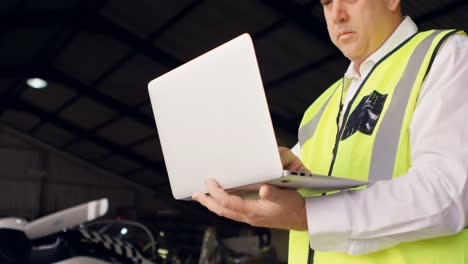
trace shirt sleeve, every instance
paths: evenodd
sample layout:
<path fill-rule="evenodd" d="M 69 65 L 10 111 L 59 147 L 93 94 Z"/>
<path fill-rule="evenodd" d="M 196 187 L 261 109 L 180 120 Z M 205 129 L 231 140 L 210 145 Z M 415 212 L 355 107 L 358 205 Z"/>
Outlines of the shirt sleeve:
<path fill-rule="evenodd" d="M 468 206 L 468 120 L 466 116 L 468 112 L 468 37 L 456 35 L 449 38 L 442 46 L 423 85 L 410 127 L 411 160 L 412 166 L 406 175 L 389 181 L 378 182 L 366 189 L 341 192 L 333 195 L 306 198 L 306 204 L 310 245 L 315 250 L 342 252 L 354 255 L 361 255 L 391 247 L 399 243 L 455 234 L 459 232 L 467 225 Z"/>

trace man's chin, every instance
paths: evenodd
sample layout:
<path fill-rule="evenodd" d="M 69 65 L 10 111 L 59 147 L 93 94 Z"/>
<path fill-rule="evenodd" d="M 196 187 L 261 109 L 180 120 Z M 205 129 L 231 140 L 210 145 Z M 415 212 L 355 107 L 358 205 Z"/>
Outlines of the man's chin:
<path fill-rule="evenodd" d="M 350 59 L 349 60 L 354 62 L 359 61 L 361 56 L 358 55 L 359 53 L 357 48 L 356 45 L 355 45 L 350 44 L 343 47 L 340 47 L 340 50 L 346 58 Z"/>

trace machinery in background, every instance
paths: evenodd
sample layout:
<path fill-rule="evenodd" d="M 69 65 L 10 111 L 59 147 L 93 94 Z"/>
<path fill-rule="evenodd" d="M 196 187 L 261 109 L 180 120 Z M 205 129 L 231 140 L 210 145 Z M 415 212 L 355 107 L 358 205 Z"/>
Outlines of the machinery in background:
<path fill-rule="evenodd" d="M 198 237 L 191 247 L 192 254 L 172 240 L 173 233 L 160 231 L 156 235 L 145 225 L 138 222 L 118 219 L 110 220 L 105 219 L 101 220 L 95 220 L 105 215 L 109 207 L 108 199 L 100 199 L 54 213 L 30 222 L 24 219 L 12 217 L 0 219 L 0 263 L 11 264 L 29 263 L 36 264 L 54 263 L 65 264 L 97 264 L 118 263 L 173 264 L 260 263 L 277 263 L 274 250 L 270 245 L 269 233 L 254 234 L 249 232 L 242 235 L 221 239 L 213 226 L 193 232 L 192 236 Z"/>
<path fill-rule="evenodd" d="M 137 252 L 141 252 L 141 256 L 156 263 L 180 263 L 173 260 L 173 256 L 169 251 L 163 241 L 155 236 L 148 227 L 138 222 L 118 219 L 114 220 L 108 219 L 104 219 L 85 224 L 84 227 L 88 232 L 92 232 L 96 235 L 116 239 L 134 246 Z"/>
<path fill-rule="evenodd" d="M 227 238 L 220 240 L 217 235 L 215 228 L 209 227 L 205 230 L 200 257 L 198 264 L 276 264 L 278 263 L 275 250 L 270 244 L 269 237 L 265 238 L 265 234 L 256 235 L 250 234 L 235 237 Z"/>
<path fill-rule="evenodd" d="M 100 199 L 54 213 L 30 222 L 24 219 L 12 217 L 0 219 L 0 263 L 10 264 L 29 263 L 39 264 L 46 263 L 75 264 L 131 263 L 154 263 L 142 255 L 131 243 L 105 234 L 101 234 L 84 228 L 82 224 L 96 219 L 106 214 L 109 207 L 108 199 Z"/>

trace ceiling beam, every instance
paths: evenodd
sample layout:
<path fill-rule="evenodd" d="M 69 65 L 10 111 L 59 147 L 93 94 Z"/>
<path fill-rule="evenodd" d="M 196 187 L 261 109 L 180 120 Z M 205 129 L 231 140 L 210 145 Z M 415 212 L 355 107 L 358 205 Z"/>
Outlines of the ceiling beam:
<path fill-rule="evenodd" d="M 183 62 L 154 46 L 151 40 L 146 40 L 124 29 L 103 16 L 94 13 L 84 8 L 82 11 L 85 18 L 84 29 L 109 35 L 128 45 L 134 49 L 138 50 L 155 61 L 164 65 L 171 69 L 181 65 Z M 39 13 L 23 14 L 14 14 L 3 17 L 0 21 L 10 27 L 34 27 L 61 24 L 69 24 L 73 25 L 74 22 L 68 14 L 72 11 L 68 10 L 56 10 Z M 114 109 L 125 109 L 121 111 L 136 119 L 149 127 L 154 128 L 155 125 L 153 120 L 149 124 L 146 116 L 125 105 L 118 102 L 94 89 L 85 88 L 79 81 L 72 78 L 57 70 L 53 70 L 50 74 L 55 78 L 63 80 L 65 84 L 78 91 L 83 92 L 88 96 Z M 295 134 L 297 129 L 291 129 L 291 126 L 285 125 L 281 122 L 274 123 L 289 133 Z M 272 118 L 278 120 L 277 115 L 272 110 Z M 6 68 L 6 72 L 12 73 L 14 70 Z M 46 71 L 42 71 L 44 75 L 49 75 Z M 1 68 L 0 73 L 4 73 Z"/>
<path fill-rule="evenodd" d="M 150 40 L 165 32 L 168 28 L 181 19 L 189 12 L 198 6 L 203 0 L 199 0 L 191 3 L 170 19 L 157 30 L 150 35 L 151 36 L 145 40 Z M 133 57 L 138 51 L 132 48 L 125 56 L 120 59 L 111 67 L 102 74 L 91 84 L 89 86 L 91 90 L 97 90 L 96 87 L 104 80 L 115 72 Z M 55 55 L 44 61 L 53 61 L 59 52 L 73 40 L 84 23 L 84 19 L 80 17 L 76 18 L 77 24 L 70 27 L 73 28 L 71 35 L 70 33 L 61 48 L 55 50 Z M 92 132 L 94 132 L 103 127 L 103 126 L 122 118 L 126 115 L 131 116 L 129 113 L 134 113 L 139 114 L 139 105 L 131 107 L 124 112 L 118 110 L 117 116 L 93 129 Z M 78 94 L 66 102 L 61 106 L 53 113 L 57 114 L 70 105 L 78 101 L 82 94 L 83 93 L 76 93 Z M 33 128 L 37 129 L 42 126 L 48 120 L 44 120 Z M 73 141 L 68 143 L 68 146 L 73 144 L 82 139 L 78 137 Z M 147 124 L 143 123 L 143 125 L 148 126 L 152 128 L 154 126 L 152 121 Z"/>
<path fill-rule="evenodd" d="M 324 64 L 333 60 L 339 59 L 343 58 L 341 53 L 333 53 L 331 54 L 326 56 L 313 63 L 303 66 L 295 70 L 290 72 L 279 78 L 271 81 L 266 84 L 266 86 L 269 90 L 275 88 L 280 87 L 281 84 L 283 84 L 292 79 L 297 78 L 316 69 Z"/>
<path fill-rule="evenodd" d="M 44 74 L 49 80 L 58 82 L 64 84 L 81 94 L 89 97 L 102 104 L 119 113 L 121 113 L 134 119 L 143 125 L 149 128 L 153 129 L 157 128 L 154 119 L 140 112 L 135 110 L 134 108 L 111 97 L 97 90 L 87 86 L 80 81 L 67 75 L 59 70 L 51 68 L 46 70 Z"/>
<path fill-rule="evenodd" d="M 205 0 L 193 0 L 192 2 L 182 9 L 176 14 L 165 22 L 162 26 L 150 35 L 148 39 L 153 40 L 158 37 L 160 36 L 168 30 L 175 24 L 181 20 L 187 15 L 202 4 Z"/>
<path fill-rule="evenodd" d="M 33 75 L 47 79 L 49 81 L 53 81 L 61 83 L 74 90 L 102 104 L 119 113 L 122 113 L 134 119 L 144 125 L 152 129 L 156 129 L 156 125 L 154 119 L 149 117 L 129 106 L 114 99 L 113 98 L 87 86 L 78 80 L 73 78 L 58 70 L 51 68 L 43 69 L 45 68 L 40 69 L 34 68 L 27 65 L 21 65 L 3 68 L 0 68 L 0 77 L 22 77 L 26 78 Z M 292 134 L 296 134 L 296 129 L 288 125 L 283 125 L 285 120 L 278 114 L 272 111 L 271 112 L 272 119 L 277 126 Z M 292 124 L 290 122 L 286 120 L 287 124 Z"/>
<path fill-rule="evenodd" d="M 276 31 L 279 28 L 285 25 L 287 21 L 284 17 L 283 17 L 278 20 L 274 22 L 270 25 L 256 32 L 251 36 L 254 42 L 259 40 L 263 38 L 272 32 Z"/>
<path fill-rule="evenodd" d="M 97 13 L 93 10 L 84 8 L 77 9 L 58 9 L 41 12 L 31 12 L 11 13 L 1 17 L 0 22 L 4 26 L 8 28 L 35 27 L 43 27 L 59 25 L 70 26 L 77 24 L 74 14 L 79 13 L 81 14 L 79 22 L 84 30 L 110 35 L 115 38 L 133 48 L 141 51 L 147 56 L 170 68 L 178 67 L 182 63 L 176 58 L 153 45 L 151 40 L 145 40 L 116 24 L 109 19 Z"/>
<path fill-rule="evenodd" d="M 331 44 L 331 40 L 330 40 L 326 25 L 323 21 L 318 19 L 311 14 L 310 9 L 313 5 L 311 4 L 301 5 L 289 0 L 261 0 L 265 5 L 270 7 L 280 14 L 281 14 L 291 21 L 299 25 L 305 30 L 310 33 L 318 39 L 323 42 L 327 44 Z"/>
<path fill-rule="evenodd" d="M 440 16 L 451 12 L 468 5 L 468 2 L 465 0 L 455 0 L 457 1 L 452 1 L 449 3 L 433 11 L 416 18 L 413 20 L 417 23 L 415 24 L 422 23 L 423 23 L 436 18 Z"/>
<path fill-rule="evenodd" d="M 138 154 L 132 152 L 123 147 L 121 147 L 95 134 L 89 133 L 88 131 L 77 126 L 72 123 L 57 116 L 49 113 L 45 111 L 40 108 L 33 105 L 28 102 L 18 98 L 16 103 L 11 107 L 19 111 L 24 111 L 33 114 L 42 119 L 47 119 L 52 124 L 58 127 L 62 128 L 76 136 L 77 135 L 81 135 L 88 140 L 93 143 L 106 148 L 112 152 L 112 153 L 120 155 L 126 158 L 144 166 L 156 169 L 160 171 L 165 171 L 164 162 L 158 162 L 150 160 Z"/>

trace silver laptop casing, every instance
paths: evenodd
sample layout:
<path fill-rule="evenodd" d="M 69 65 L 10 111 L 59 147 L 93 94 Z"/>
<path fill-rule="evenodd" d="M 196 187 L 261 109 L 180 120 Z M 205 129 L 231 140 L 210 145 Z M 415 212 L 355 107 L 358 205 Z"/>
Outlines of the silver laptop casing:
<path fill-rule="evenodd" d="M 155 79 L 148 84 L 149 93 L 172 192 L 175 199 L 184 199 L 191 196 L 194 192 L 206 192 L 205 178 L 214 178 L 226 189 L 262 182 L 273 182 L 284 175 L 271 119 L 252 41 L 248 34 L 244 34 Z M 278 185 L 288 187 L 287 183 L 279 181 Z M 293 189 L 300 182 L 295 179 Z"/>

